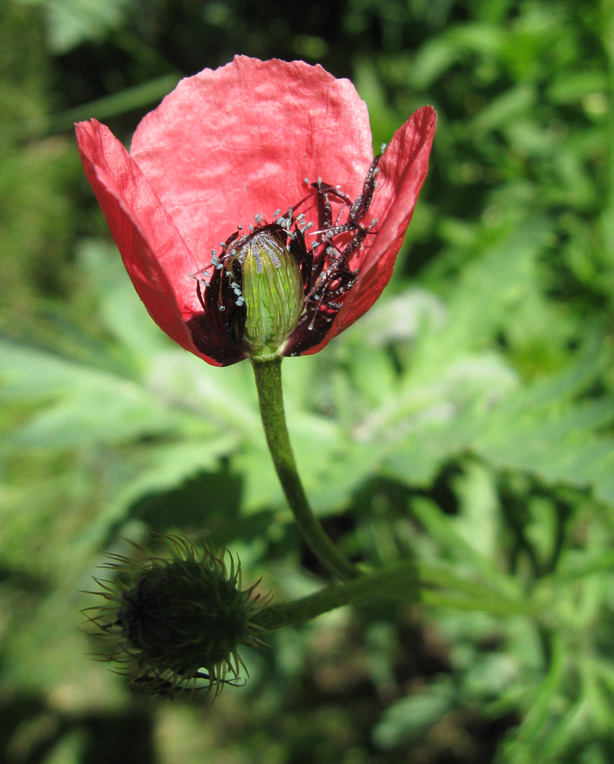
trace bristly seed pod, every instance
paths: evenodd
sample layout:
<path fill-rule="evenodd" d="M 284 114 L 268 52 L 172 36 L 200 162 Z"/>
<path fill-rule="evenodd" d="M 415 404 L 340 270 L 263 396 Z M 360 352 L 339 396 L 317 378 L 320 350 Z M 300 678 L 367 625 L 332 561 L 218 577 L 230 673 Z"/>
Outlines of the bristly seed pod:
<path fill-rule="evenodd" d="M 101 567 L 117 572 L 115 580 L 95 579 L 103 591 L 93 593 L 103 597 L 108 603 L 83 610 L 89 624 L 95 627 L 94 636 L 114 643 L 111 652 L 100 657 L 120 664 L 120 673 L 130 677 L 130 687 L 146 690 L 157 696 L 171 697 L 184 688 L 212 690 L 216 697 L 226 683 L 237 687 L 241 668 L 248 672 L 238 652 L 239 645 L 257 647 L 264 644 L 258 636 L 264 631 L 252 622 L 253 615 L 269 602 L 252 595 L 257 583 L 243 591 L 240 563 L 225 549 L 217 556 L 214 550 L 203 544 L 202 552 L 179 536 L 153 536 L 167 547 L 171 555 L 170 559 L 153 555 L 141 545 L 129 542 L 143 557 L 137 561 L 118 554 L 106 554 L 110 561 Z"/>

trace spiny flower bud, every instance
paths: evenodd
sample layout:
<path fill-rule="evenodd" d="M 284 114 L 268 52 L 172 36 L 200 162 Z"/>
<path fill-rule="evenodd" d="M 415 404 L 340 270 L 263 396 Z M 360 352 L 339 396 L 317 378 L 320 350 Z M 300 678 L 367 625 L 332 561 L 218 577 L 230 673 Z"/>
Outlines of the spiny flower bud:
<path fill-rule="evenodd" d="M 113 580 L 96 580 L 104 591 L 95 593 L 105 598 L 108 604 L 84 610 L 90 624 L 96 627 L 95 636 L 113 642 L 113 650 L 102 658 L 122 664 L 120 672 L 130 677 L 130 686 L 148 691 L 158 696 L 173 697 L 176 691 L 186 688 L 214 690 L 216 696 L 226 683 L 236 685 L 241 667 L 248 672 L 237 650 L 239 645 L 258 646 L 263 644 L 258 636 L 263 630 L 252 623 L 252 616 L 267 603 L 252 596 L 257 583 L 243 591 L 240 565 L 226 549 L 218 556 L 204 544 L 202 552 L 184 539 L 176 536 L 154 537 L 170 550 L 171 559 L 155 556 L 139 545 L 130 542 L 143 557 L 135 560 L 116 554 L 106 555 L 111 561 L 102 566 L 118 573 Z"/>

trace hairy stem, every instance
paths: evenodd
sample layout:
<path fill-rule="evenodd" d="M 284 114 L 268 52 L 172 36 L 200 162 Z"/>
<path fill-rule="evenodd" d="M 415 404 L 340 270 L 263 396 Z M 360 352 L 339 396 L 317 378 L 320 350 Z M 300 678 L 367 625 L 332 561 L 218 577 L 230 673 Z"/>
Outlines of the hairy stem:
<path fill-rule="evenodd" d="M 275 355 L 263 357 L 252 358 L 263 426 L 273 462 L 290 508 L 294 515 L 298 528 L 309 547 L 330 572 L 340 579 L 349 579 L 360 575 L 361 571 L 346 559 L 330 540 L 310 507 L 297 468 L 292 449 L 286 424 L 283 401 L 281 378 L 281 358 Z"/>
<path fill-rule="evenodd" d="M 394 564 L 384 569 L 361 575 L 349 581 L 328 587 L 303 598 L 285 603 L 268 605 L 254 615 L 251 622 L 267 631 L 270 631 L 306 622 L 322 614 L 342 606 L 359 604 L 373 599 L 378 596 L 417 601 L 421 598 L 419 587 L 426 585 L 420 578 L 414 560 Z"/>
<path fill-rule="evenodd" d="M 418 602 L 423 606 L 482 612 L 511 616 L 530 615 L 547 629 L 551 629 L 549 610 L 544 604 L 530 599 L 508 597 L 492 588 L 489 584 L 469 581 L 442 567 L 423 563 L 413 558 L 396 562 L 384 568 L 371 571 L 351 580 L 325 588 L 301 599 L 285 603 L 268 605 L 256 613 L 251 620 L 256 625 L 268 631 L 306 622 L 322 614 L 345 605 L 355 605 L 383 598 L 407 602 Z"/>

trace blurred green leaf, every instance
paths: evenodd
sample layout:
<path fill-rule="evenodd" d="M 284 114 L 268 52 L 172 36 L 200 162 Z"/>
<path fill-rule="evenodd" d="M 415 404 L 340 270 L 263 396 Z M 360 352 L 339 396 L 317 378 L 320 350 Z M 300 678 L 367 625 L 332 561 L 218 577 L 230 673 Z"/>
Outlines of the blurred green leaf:
<path fill-rule="evenodd" d="M 149 391 L 134 381 L 78 364 L 50 353 L 25 348 L 0 341 L 0 351 L 7 365 L 1 380 L 0 396 L 7 400 L 28 402 L 53 397 L 54 401 L 43 408 L 11 435 L 13 442 L 21 446 L 54 448 L 58 449 L 98 443 L 119 443 L 128 439 L 197 428 L 206 432 L 206 427 L 178 407 L 175 411 L 160 401 Z"/>
<path fill-rule="evenodd" d="M 217 468 L 220 458 L 232 451 L 237 441 L 236 436 L 230 434 L 207 439 L 185 440 L 181 442 L 150 446 L 137 452 L 124 454 L 121 466 L 116 471 L 114 477 L 114 494 L 111 500 L 90 524 L 78 542 L 92 549 L 107 543 L 113 532 L 117 531 L 129 518 L 129 511 L 138 501 L 146 497 L 171 491 L 199 473 Z M 217 497 L 204 494 L 200 508 L 201 522 L 206 522 L 211 503 L 215 512 Z M 174 512 L 171 506 L 166 517 L 168 526 L 186 520 L 185 513 L 178 507 Z"/>
<path fill-rule="evenodd" d="M 28 137 L 33 138 L 68 131 L 73 131 L 74 123 L 95 118 L 102 122 L 123 114 L 137 110 L 145 106 L 154 105 L 175 88 L 179 80 L 177 75 L 171 74 L 162 76 L 149 81 L 120 91 L 65 111 L 32 119 L 20 124 L 9 124 L 5 129 L 9 135 L 21 135 L 25 132 Z"/>
<path fill-rule="evenodd" d="M 61 55 L 87 40 L 98 40 L 102 38 L 111 30 L 119 28 L 124 22 L 126 13 L 129 6 L 129 0 L 107 0 L 104 4 L 91 0 L 17 0 L 15 1 L 42 5 L 46 11 L 48 27 L 48 40 L 50 49 L 53 53 Z"/>
<path fill-rule="evenodd" d="M 394 475 L 410 484 L 420 484 L 431 477 L 442 462 L 465 451 L 472 451 L 485 461 L 500 469 L 515 469 L 529 473 L 548 483 L 562 483 L 593 490 L 596 497 L 611 504 L 614 500 L 612 469 L 614 462 L 614 439 L 593 433 L 595 429 L 611 421 L 614 414 L 614 400 L 603 400 L 575 405 L 571 402 L 576 394 L 589 385 L 600 369 L 601 347 L 600 338 L 596 337 L 577 364 L 551 379 L 520 388 L 487 407 L 456 411 L 452 408 L 443 411 L 438 420 L 417 420 L 412 429 L 411 441 L 400 444 L 385 460 L 386 468 Z M 414 465 L 425 465 L 420 473 Z"/>
<path fill-rule="evenodd" d="M 420 739 L 448 713 L 452 710 L 455 704 L 455 693 L 449 682 L 445 680 L 441 680 L 420 692 L 395 702 L 385 712 L 373 731 L 373 740 L 378 749 L 389 750 L 399 746 L 408 741 Z"/>

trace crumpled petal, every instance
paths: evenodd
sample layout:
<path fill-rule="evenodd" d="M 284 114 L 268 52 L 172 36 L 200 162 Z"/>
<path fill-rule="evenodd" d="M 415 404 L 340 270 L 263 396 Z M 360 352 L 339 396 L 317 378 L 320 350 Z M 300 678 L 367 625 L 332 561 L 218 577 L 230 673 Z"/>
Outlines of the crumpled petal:
<path fill-rule="evenodd" d="M 207 335 L 205 344 L 200 337 L 193 338 L 186 323 L 196 312 L 203 312 L 196 294 L 196 281 L 191 275 L 197 268 L 189 249 L 138 166 L 106 126 L 93 120 L 76 124 L 77 142 L 86 174 L 104 213 L 129 275 L 138 294 L 154 321 L 179 345 L 214 365 L 225 365 L 242 359 L 245 355 L 230 347 L 228 341 L 216 331 L 206 332 L 206 316 L 201 323 L 201 334 Z"/>
<path fill-rule="evenodd" d="M 260 212 L 270 224 L 278 208 L 283 215 L 300 205 L 304 225 L 312 224 L 305 234 L 307 249 L 320 226 L 314 184 L 319 180 L 341 190 L 330 194 L 333 221 L 347 220 L 350 205 L 361 193 L 373 156 L 367 108 L 351 84 L 303 62 L 261 61 L 240 56 L 225 67 L 186 78 L 137 126 L 130 155 L 105 127 L 95 120 L 77 124 L 77 138 L 86 174 L 101 205 L 134 286 L 153 319 L 178 344 L 214 365 L 227 365 L 248 357 L 236 336 L 232 340 L 216 302 L 203 282 L 199 298 L 195 274 L 212 265 L 214 250 L 221 256 L 222 244 L 241 227 L 246 231 Z M 277 352 L 287 355 L 315 353 L 372 307 L 389 280 L 426 173 L 436 122 L 434 109 L 425 106 L 397 131 L 382 157 L 371 206 L 359 223 L 367 228 L 374 218 L 378 221 L 360 249 L 353 252 L 348 265 L 357 275 L 355 283 L 335 299 L 342 304 L 330 325 L 325 312 L 318 312 L 316 323 L 304 321 Z M 355 230 L 335 234 L 334 243 L 338 253 L 353 240 Z"/>
<path fill-rule="evenodd" d="M 364 223 L 368 226 L 373 218 L 378 221 L 374 229 L 378 232 L 371 243 L 355 256 L 351 263 L 351 268 L 360 270 L 357 280 L 346 296 L 343 305 L 325 338 L 303 354 L 312 354 L 320 351 L 336 336 L 347 328 L 372 307 L 391 278 L 397 255 L 412 217 L 418 196 L 427 174 L 429 158 L 436 127 L 436 113 L 432 107 L 428 106 L 420 109 L 396 132 L 385 150 L 378 166 L 377 184 L 372 203 Z"/>
<path fill-rule="evenodd" d="M 247 228 L 259 212 L 270 220 L 277 208 L 285 211 L 313 190 L 304 181 L 315 182 L 320 175 L 329 183 L 338 184 L 353 198 L 361 192 L 365 173 L 372 159 L 372 141 L 367 108 L 348 79 L 336 79 L 319 66 L 311 66 L 303 62 L 261 61 L 238 55 L 231 64 L 186 78 L 139 125 L 132 140 L 131 155 L 140 167 L 202 268 L 209 261 L 211 248 L 216 249 L 240 224 Z"/>

